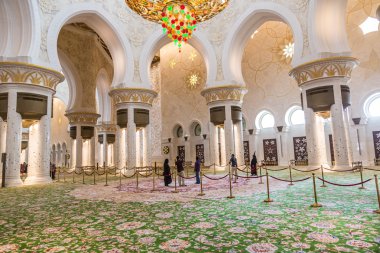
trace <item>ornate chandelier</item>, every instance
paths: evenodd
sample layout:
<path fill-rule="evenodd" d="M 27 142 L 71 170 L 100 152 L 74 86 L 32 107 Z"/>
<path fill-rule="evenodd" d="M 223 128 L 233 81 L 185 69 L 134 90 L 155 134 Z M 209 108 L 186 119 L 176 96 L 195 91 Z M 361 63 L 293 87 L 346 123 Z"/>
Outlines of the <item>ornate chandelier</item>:
<path fill-rule="evenodd" d="M 222 11 L 227 7 L 229 0 L 143 0 L 145 1 L 137 0 L 125 0 L 126 4 L 133 10 L 145 19 L 161 24 L 164 32 L 175 44 L 179 49 L 181 51 L 182 44 L 187 42 L 191 37 L 196 28 L 197 23 L 205 21 L 213 17 Z"/>

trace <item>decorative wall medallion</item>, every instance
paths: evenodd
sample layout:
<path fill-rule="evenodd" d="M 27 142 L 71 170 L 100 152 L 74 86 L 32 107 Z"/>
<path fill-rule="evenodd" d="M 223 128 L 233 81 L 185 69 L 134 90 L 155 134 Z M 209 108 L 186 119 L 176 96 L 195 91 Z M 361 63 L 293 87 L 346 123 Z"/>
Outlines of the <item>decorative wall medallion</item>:
<path fill-rule="evenodd" d="M 46 87 L 51 89 L 55 89 L 58 84 L 64 81 L 64 75 L 57 71 L 40 66 L 26 63 L 14 62 L 0 62 L 0 85 L 9 83 L 16 84 L 25 84 L 36 85 Z"/>
<path fill-rule="evenodd" d="M 191 72 L 188 76 L 187 75 L 185 79 L 186 87 L 190 90 L 194 90 L 198 88 L 203 82 L 201 74 L 197 72 Z"/>
<path fill-rule="evenodd" d="M 169 146 L 164 146 L 163 148 L 163 152 L 165 155 L 169 154 L 170 150 Z"/>
<path fill-rule="evenodd" d="M 110 96 L 112 97 L 115 104 L 128 103 L 139 103 L 146 104 L 151 106 L 152 105 L 154 100 L 157 96 L 157 92 L 154 91 L 149 89 L 129 88 L 118 88 L 110 91 Z"/>
<path fill-rule="evenodd" d="M 323 78 L 334 77 L 341 77 L 350 79 L 352 70 L 358 65 L 358 61 L 356 58 L 348 57 L 332 57 L 334 58 L 329 58 L 317 60 L 312 62 L 306 63 L 295 68 L 290 71 L 289 75 L 293 77 L 297 82 L 299 86 L 300 86 L 307 82 Z"/>
<path fill-rule="evenodd" d="M 244 96 L 247 92 L 248 91 L 245 87 L 236 85 L 233 85 L 229 86 L 225 86 L 215 87 L 204 89 L 201 93 L 201 95 L 205 97 L 207 104 L 218 101 L 237 101 L 242 102 Z"/>

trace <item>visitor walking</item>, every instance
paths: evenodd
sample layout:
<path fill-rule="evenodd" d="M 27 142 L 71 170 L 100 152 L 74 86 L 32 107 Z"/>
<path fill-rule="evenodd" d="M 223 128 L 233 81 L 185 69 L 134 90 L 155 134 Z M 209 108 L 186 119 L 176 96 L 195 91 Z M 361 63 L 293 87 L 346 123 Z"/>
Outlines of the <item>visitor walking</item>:
<path fill-rule="evenodd" d="M 169 161 L 168 159 L 165 159 L 164 164 L 164 169 L 163 173 L 165 186 L 170 186 L 168 185 L 172 183 L 172 179 L 170 170 Z"/>
<path fill-rule="evenodd" d="M 229 163 L 231 166 L 232 180 L 235 177 L 234 181 L 236 182 L 237 178 L 237 159 L 236 159 L 234 154 L 232 154 L 230 159 Z"/>
<path fill-rule="evenodd" d="M 251 176 L 257 176 L 257 158 L 254 152 L 251 162 Z"/>
<path fill-rule="evenodd" d="M 183 161 L 178 155 L 176 158 L 176 165 L 178 176 L 178 185 L 181 186 L 185 186 L 184 175 L 184 170 Z"/>
<path fill-rule="evenodd" d="M 201 166 L 201 162 L 198 156 L 196 156 L 196 161 L 194 166 L 194 170 L 196 175 L 196 184 L 200 184 L 200 176 Z"/>

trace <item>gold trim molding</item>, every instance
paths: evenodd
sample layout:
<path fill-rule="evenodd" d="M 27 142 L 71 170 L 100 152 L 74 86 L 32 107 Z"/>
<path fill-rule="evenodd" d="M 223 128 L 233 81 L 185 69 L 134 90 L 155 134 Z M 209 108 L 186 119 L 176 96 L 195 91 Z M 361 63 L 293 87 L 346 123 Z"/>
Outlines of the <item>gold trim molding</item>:
<path fill-rule="evenodd" d="M 334 57 L 330 58 L 326 58 L 306 63 L 299 66 L 293 69 L 288 74 L 293 77 L 297 82 L 299 86 L 301 86 L 308 82 L 324 78 L 339 77 L 346 78 L 350 79 L 352 71 L 359 63 L 358 59 L 351 57 Z"/>
<path fill-rule="evenodd" d="M 214 102 L 223 101 L 237 101 L 242 102 L 245 95 L 248 91 L 244 86 L 234 85 L 230 85 L 226 86 L 220 86 L 208 88 L 203 90 L 201 93 L 202 96 L 205 97 L 207 104 Z"/>
<path fill-rule="evenodd" d="M 157 96 L 158 94 L 156 91 L 148 89 L 138 88 L 118 88 L 116 89 L 112 89 L 109 93 L 109 94 L 113 99 L 115 105 L 119 104 L 128 103 L 135 103 L 146 104 L 152 106 L 154 100 Z"/>
<path fill-rule="evenodd" d="M 117 128 L 115 124 L 106 123 L 102 123 L 104 124 L 98 125 L 96 127 L 99 133 L 113 133 L 117 131 Z"/>
<path fill-rule="evenodd" d="M 101 115 L 95 113 L 83 112 L 73 112 L 71 113 L 66 113 L 65 116 L 69 119 L 69 123 L 72 124 L 77 124 L 92 125 L 96 125 L 98 119 Z"/>
<path fill-rule="evenodd" d="M 57 71 L 45 67 L 27 63 L 15 62 L 0 62 L 0 84 L 25 84 L 41 86 L 46 87 L 51 89 L 55 89 L 57 85 L 65 80 L 64 75 Z"/>

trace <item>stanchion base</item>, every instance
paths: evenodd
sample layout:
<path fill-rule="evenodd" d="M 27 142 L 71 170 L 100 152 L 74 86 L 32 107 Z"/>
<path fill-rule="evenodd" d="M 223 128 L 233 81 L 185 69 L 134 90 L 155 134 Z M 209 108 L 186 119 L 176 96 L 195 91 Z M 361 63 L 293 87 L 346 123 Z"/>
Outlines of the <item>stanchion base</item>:
<path fill-rule="evenodd" d="M 174 191 L 171 192 L 173 193 L 179 193 L 179 191 L 178 190 L 174 190 Z"/>
<path fill-rule="evenodd" d="M 311 207 L 315 208 L 322 207 L 322 205 L 318 203 L 315 203 L 310 206 Z"/>
<path fill-rule="evenodd" d="M 156 192 L 160 190 L 157 189 L 152 189 L 151 192 Z"/>
<path fill-rule="evenodd" d="M 295 184 L 291 183 L 290 182 L 289 186 L 293 186 Z"/>
<path fill-rule="evenodd" d="M 236 197 L 234 196 L 227 196 L 228 199 L 232 199 Z"/>
<path fill-rule="evenodd" d="M 321 185 L 320 187 L 324 187 L 323 188 L 328 186 L 324 185 Z"/>
<path fill-rule="evenodd" d="M 376 210 L 375 210 L 372 212 L 379 214 L 380 214 L 380 209 Z"/>
<path fill-rule="evenodd" d="M 366 189 L 366 187 L 362 186 L 364 187 L 360 187 L 357 189 Z"/>
<path fill-rule="evenodd" d="M 262 202 L 268 203 L 273 202 L 273 199 L 267 198 L 269 199 L 266 199 Z"/>
<path fill-rule="evenodd" d="M 204 193 L 199 193 L 198 196 L 203 196 L 207 194 Z"/>
<path fill-rule="evenodd" d="M 107 184 L 103 185 L 106 186 L 110 186 Z"/>
<path fill-rule="evenodd" d="M 263 182 L 259 182 L 258 184 L 265 184 Z"/>

